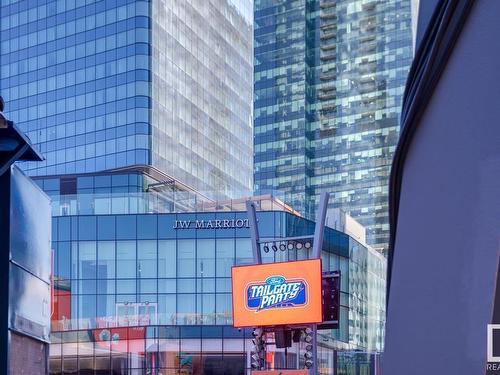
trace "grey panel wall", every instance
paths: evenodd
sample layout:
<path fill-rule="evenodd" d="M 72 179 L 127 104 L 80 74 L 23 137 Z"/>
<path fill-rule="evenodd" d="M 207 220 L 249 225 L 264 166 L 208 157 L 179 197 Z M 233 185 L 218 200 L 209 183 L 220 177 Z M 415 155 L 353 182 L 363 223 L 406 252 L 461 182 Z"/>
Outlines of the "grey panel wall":
<path fill-rule="evenodd" d="M 50 327 L 50 302 L 51 244 L 51 215 L 50 200 L 32 180 L 22 173 L 20 169 L 14 166 L 11 170 L 10 202 L 10 256 L 9 279 L 9 329 L 30 336 L 42 341 L 48 342 Z"/>
<path fill-rule="evenodd" d="M 422 117 L 408 153 L 403 173 L 388 312 L 384 374 L 483 374 L 486 366 L 486 342 L 487 324 L 491 322 L 500 240 L 500 129 L 497 122 L 500 117 L 500 72 L 498 65 L 500 46 L 498 42 L 500 2 L 482 1 L 475 4 L 442 76 Z"/>

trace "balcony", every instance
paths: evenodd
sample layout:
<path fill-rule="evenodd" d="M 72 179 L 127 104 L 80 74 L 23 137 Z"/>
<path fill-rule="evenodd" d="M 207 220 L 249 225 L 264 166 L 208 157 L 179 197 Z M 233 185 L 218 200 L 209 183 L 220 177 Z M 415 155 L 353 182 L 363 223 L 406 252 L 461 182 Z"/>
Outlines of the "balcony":
<path fill-rule="evenodd" d="M 328 54 L 321 54 L 320 56 L 320 60 L 324 62 L 326 62 L 336 60 L 336 53 L 332 53 Z"/>
<path fill-rule="evenodd" d="M 326 9 L 334 7 L 336 7 L 336 1 L 334 0 L 323 0 L 321 1 L 320 2 L 320 8 L 322 9 Z"/>
<path fill-rule="evenodd" d="M 320 80 L 323 81 L 332 81 L 336 79 L 336 74 L 334 73 L 326 75 L 321 74 L 320 76 Z"/>

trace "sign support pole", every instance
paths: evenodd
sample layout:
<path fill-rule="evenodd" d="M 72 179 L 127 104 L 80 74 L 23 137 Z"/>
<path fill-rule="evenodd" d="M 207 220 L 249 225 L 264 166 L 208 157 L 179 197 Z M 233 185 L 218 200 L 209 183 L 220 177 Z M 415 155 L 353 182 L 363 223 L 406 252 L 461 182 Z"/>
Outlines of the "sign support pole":
<path fill-rule="evenodd" d="M 316 221 L 314 235 L 313 245 L 312 258 L 321 258 L 321 252 L 323 243 L 324 231 L 327 210 L 329 197 L 329 193 L 325 192 L 322 192 L 320 198 L 319 204 L 318 205 Z"/>
<path fill-rule="evenodd" d="M 262 264 L 262 260 L 259 241 L 260 241 L 258 229 L 258 225 L 257 221 L 256 212 L 255 202 L 250 200 L 246 200 L 246 206 L 249 223 L 249 226 L 251 237 L 252 248 L 254 264 Z"/>
<path fill-rule="evenodd" d="M 318 206 L 311 257 L 311 259 L 320 259 L 323 242 L 327 210 L 328 206 L 329 194 L 328 192 L 322 192 Z M 260 241 L 257 222 L 255 202 L 247 199 L 246 206 L 250 231 L 254 264 L 262 264 L 262 257 L 260 249 Z M 313 324 L 310 326 L 312 329 L 312 347 L 313 363 L 308 372 L 312 375 L 317 375 L 319 367 L 318 365 L 317 332 L 317 324 Z M 287 238 L 283 238 L 282 240 L 287 240 Z"/>
<path fill-rule="evenodd" d="M 329 196 L 329 192 L 321 192 L 320 198 L 317 210 L 317 214 L 315 227 L 313 245 L 311 258 L 321 258 L 321 252 L 323 243 L 325 223 L 326 221 L 326 215 L 328 206 Z M 313 357 L 313 365 L 310 370 L 311 375 L 318 375 L 318 367 L 317 332 L 317 324 L 313 324 L 312 327 L 313 332 L 312 335 L 313 339 L 312 341 L 313 351 L 312 349 Z"/>
<path fill-rule="evenodd" d="M 313 348 L 312 352 L 313 356 L 313 365 L 310 370 L 310 374 L 313 375 L 317 375 L 319 366 L 318 365 L 318 356 L 317 343 L 318 345 L 317 338 L 317 324 L 313 324 L 312 327 L 313 332 L 312 333 L 312 339 L 313 337 L 312 343 Z"/>

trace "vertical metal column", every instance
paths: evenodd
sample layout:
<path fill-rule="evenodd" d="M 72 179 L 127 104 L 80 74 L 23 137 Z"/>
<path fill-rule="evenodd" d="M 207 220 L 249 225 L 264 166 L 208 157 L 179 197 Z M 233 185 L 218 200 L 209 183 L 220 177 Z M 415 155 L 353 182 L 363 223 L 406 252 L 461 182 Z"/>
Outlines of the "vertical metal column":
<path fill-rule="evenodd" d="M 327 210 L 329 197 L 329 193 L 323 191 L 321 194 L 319 203 L 317 209 L 316 223 L 315 227 L 313 243 L 313 247 L 311 256 L 313 259 L 317 258 L 321 258 L 321 254 L 323 242 L 326 217 Z M 312 332 L 313 338 L 312 343 L 313 348 L 312 352 L 313 356 L 313 365 L 310 370 L 311 375 L 318 375 L 318 353 L 317 346 L 318 342 L 317 337 L 317 324 L 313 324 L 312 326 L 313 334 Z"/>
<path fill-rule="evenodd" d="M 252 250 L 253 254 L 254 264 L 262 264 L 262 259 L 260 250 L 258 226 L 256 215 L 256 209 L 255 204 L 252 200 L 247 200 L 246 203 L 247 212 L 249 223 L 249 227 L 251 236 Z"/>
<path fill-rule="evenodd" d="M 323 242 L 324 230 L 329 197 L 329 193 L 328 192 L 321 193 L 319 204 L 318 204 L 316 221 L 313 244 L 312 258 L 320 258 Z"/>
<path fill-rule="evenodd" d="M 313 360 L 313 364 L 310 370 L 310 374 L 313 375 L 318 375 L 318 367 L 319 369 L 318 362 L 318 357 L 317 342 L 318 344 L 317 335 L 317 324 L 313 324 L 312 327 L 313 332 L 312 333 L 313 340 L 312 341 L 313 350 L 312 348 Z"/>
<path fill-rule="evenodd" d="M 0 199 L 0 221 L 2 224 L 0 227 L 0 248 L 3 250 L 0 259 L 0 281 L 2 286 L 1 293 L 2 301 L 4 301 L 0 307 L 0 374 L 9 374 L 10 353 L 11 345 L 11 335 L 9 329 L 9 297 L 10 292 L 9 287 L 10 261 L 9 263 L 10 253 L 10 213 L 11 191 L 10 193 L 11 176 L 10 171 L 0 175 L 0 192 L 2 199 Z"/>
<path fill-rule="evenodd" d="M 253 257 L 254 264 L 262 264 L 262 259 L 260 249 L 260 242 L 256 212 L 256 207 L 254 202 L 250 200 L 246 200 L 246 205 L 248 220 L 249 227 L 251 236 L 251 240 Z M 258 370 L 264 370 L 266 365 L 265 358 L 266 347 L 265 340 L 265 334 L 261 327 L 255 327 L 256 329 L 260 329 L 261 335 L 258 337 L 254 336 L 254 341 L 256 338 L 257 347 L 254 347 L 255 352 L 260 358 L 260 354 L 264 353 L 263 356 L 264 358 L 259 359 L 260 365 Z M 259 345 L 263 345 L 262 352 L 260 347 L 258 347 Z M 252 353 L 249 361 L 252 362 Z"/>

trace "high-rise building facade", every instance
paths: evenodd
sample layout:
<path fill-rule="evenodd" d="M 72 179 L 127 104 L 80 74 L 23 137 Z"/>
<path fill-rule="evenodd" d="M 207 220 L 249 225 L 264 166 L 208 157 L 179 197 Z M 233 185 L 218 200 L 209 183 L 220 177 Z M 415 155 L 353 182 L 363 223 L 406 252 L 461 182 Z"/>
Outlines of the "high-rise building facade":
<path fill-rule="evenodd" d="M 321 191 L 330 191 L 332 207 L 344 209 L 368 229 L 368 242 L 375 247 L 385 247 L 388 239 L 388 180 L 392 157 L 398 139 L 400 106 L 406 78 L 412 58 L 411 0 L 299 0 L 283 1 L 255 0 L 254 66 L 255 189 L 257 193 L 275 190 L 285 192 L 290 203 L 307 217 L 314 217 L 316 204 Z"/>
<path fill-rule="evenodd" d="M 220 202 L 201 211 L 178 212 L 161 209 L 154 212 L 147 206 L 124 207 L 89 212 L 83 203 L 62 215 L 55 214 L 52 220 L 54 257 L 54 296 L 50 353 L 50 374 L 191 374 L 196 375 L 217 374 L 238 375 L 251 373 L 252 328 L 238 329 L 233 327 L 231 284 L 231 268 L 235 265 L 253 264 L 253 257 L 247 215 L 244 200 Z M 374 374 L 384 339 L 385 311 L 386 259 L 380 254 L 346 234 L 326 227 L 321 257 L 323 271 L 341 271 L 339 322 L 338 329 L 319 331 L 317 365 L 324 375 L 347 374 L 355 368 L 362 374 Z M 296 215 L 284 205 L 270 198 L 259 200 L 259 207 L 272 206 L 272 211 L 257 211 L 260 238 L 276 239 L 311 235 L 315 223 Z M 294 342 L 288 349 L 278 348 L 270 337 L 266 349 L 266 368 L 279 369 L 304 368 L 304 342 Z M 312 251 L 304 245 L 294 250 L 261 250 L 264 263 L 309 259 Z M 224 221 L 231 223 L 223 227 L 211 224 Z"/>
<path fill-rule="evenodd" d="M 47 159 L 41 163 L 26 163 L 22 168 L 32 176 L 49 176 L 100 172 L 135 166 L 148 166 L 197 190 L 250 193 L 252 186 L 252 23 L 251 0 L 199 0 L 145 1 L 118 0 L 106 1 L 84 0 L 50 1 L 2 0 L 0 10 L 0 86 L 2 94 L 7 102 L 8 115 L 29 137 Z"/>

